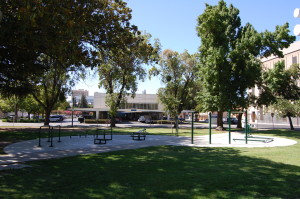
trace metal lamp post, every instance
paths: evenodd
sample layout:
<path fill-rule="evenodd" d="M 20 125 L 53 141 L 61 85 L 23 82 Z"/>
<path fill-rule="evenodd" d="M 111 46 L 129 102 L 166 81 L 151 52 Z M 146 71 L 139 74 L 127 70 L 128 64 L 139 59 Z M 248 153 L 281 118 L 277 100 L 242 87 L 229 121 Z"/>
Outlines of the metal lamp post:
<path fill-rule="evenodd" d="M 296 24 L 298 25 L 295 25 L 294 30 L 294 35 L 299 36 L 300 36 L 300 24 Z M 293 14 L 295 18 L 300 18 L 300 9 L 298 8 L 297 7 L 294 11 L 294 14 Z"/>

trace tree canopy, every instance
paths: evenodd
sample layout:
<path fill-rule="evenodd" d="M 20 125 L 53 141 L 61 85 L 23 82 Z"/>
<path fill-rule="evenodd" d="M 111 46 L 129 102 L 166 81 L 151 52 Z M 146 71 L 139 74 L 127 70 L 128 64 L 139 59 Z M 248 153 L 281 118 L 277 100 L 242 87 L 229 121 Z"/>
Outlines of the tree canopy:
<path fill-rule="evenodd" d="M 248 106 L 248 97 L 246 93 L 247 89 L 254 86 L 260 76 L 261 66 L 259 58 L 273 54 L 278 56 L 282 56 L 281 49 L 289 46 L 296 38 L 289 35 L 288 24 L 281 26 L 277 26 L 274 32 L 266 31 L 262 33 L 258 33 L 251 24 L 247 23 L 245 26 L 241 26 L 241 20 L 239 16 L 239 10 L 232 5 L 227 6 L 224 0 L 220 0 L 218 5 L 212 6 L 207 4 L 204 13 L 199 16 L 197 29 L 198 35 L 201 39 L 200 54 L 199 75 L 203 84 L 203 90 L 199 94 L 199 111 L 218 111 L 218 126 L 223 126 L 222 119 L 222 112 L 231 109 L 242 109 Z"/>
<path fill-rule="evenodd" d="M 49 125 L 49 119 L 51 112 L 57 103 L 65 100 L 66 93 L 69 91 L 69 75 L 66 69 L 62 68 L 59 63 L 49 57 L 44 57 L 41 61 L 45 65 L 49 66 L 49 70 L 40 77 L 31 83 L 35 87 L 30 94 L 32 95 L 37 102 L 41 105 L 45 112 L 45 120 L 44 125 Z"/>
<path fill-rule="evenodd" d="M 278 61 L 274 66 L 274 68 L 267 70 L 263 72 L 262 79 L 259 86 L 261 90 L 261 94 L 256 102 L 258 106 L 267 105 L 265 106 L 270 106 L 277 112 L 279 116 L 284 117 L 288 117 L 290 124 L 291 130 L 294 130 L 292 122 L 291 117 L 297 116 L 299 113 L 300 88 L 298 85 L 298 83 L 300 76 L 300 69 L 298 64 L 291 65 L 288 69 L 285 69 L 285 65 L 284 61 Z"/>
<path fill-rule="evenodd" d="M 105 88 L 107 93 L 106 103 L 110 108 L 111 125 L 115 127 L 115 119 L 118 109 L 122 103 L 125 103 L 126 97 L 130 95 L 134 97 L 137 90 L 137 84 L 138 80 L 145 80 L 146 72 L 142 64 L 147 64 L 151 63 L 156 60 L 158 50 L 158 46 L 152 45 L 150 42 L 150 35 L 143 35 L 134 32 L 125 34 L 120 35 L 119 40 L 120 44 L 110 48 L 106 51 L 102 51 L 101 54 L 104 57 L 101 57 L 102 63 L 98 66 L 99 74 L 100 81 L 99 86 Z"/>
<path fill-rule="evenodd" d="M 196 105 L 195 97 L 200 88 L 197 76 L 197 66 L 198 60 L 196 54 L 190 54 L 186 51 L 180 54 L 176 52 L 169 49 L 165 49 L 161 54 L 159 63 L 159 67 L 153 67 L 150 71 L 150 75 L 159 75 L 160 78 L 165 87 L 159 89 L 158 94 L 159 98 L 164 105 L 167 112 L 172 116 L 176 118 L 180 114 L 182 110 L 186 109 L 188 110 L 195 109 Z"/>
<path fill-rule="evenodd" d="M 28 79 L 38 77 L 49 70 L 49 66 L 41 64 L 38 60 L 40 59 L 41 55 L 45 55 L 63 64 L 59 66 L 66 68 L 70 71 L 83 72 L 84 67 L 95 67 L 100 61 L 97 56 L 98 52 L 118 44 L 118 38 L 122 32 L 126 32 L 138 29 L 129 23 L 131 17 L 130 10 L 122 0 L 92 0 L 88 1 L 82 0 L 75 1 L 71 0 L 50 0 L 20 1 L 8 0 L 1 3 L 0 8 L 2 15 L 0 22 L 0 92 L 3 94 L 24 94 L 35 88 L 29 83 Z"/>

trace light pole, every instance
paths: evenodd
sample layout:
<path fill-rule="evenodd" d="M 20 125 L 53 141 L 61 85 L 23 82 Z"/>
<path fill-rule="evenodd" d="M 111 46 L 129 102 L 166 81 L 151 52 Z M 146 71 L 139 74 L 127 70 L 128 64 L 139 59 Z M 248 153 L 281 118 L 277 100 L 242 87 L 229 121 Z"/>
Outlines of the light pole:
<path fill-rule="evenodd" d="M 294 30 L 294 35 L 299 36 L 300 36 L 300 24 L 296 24 L 298 25 L 295 25 Z M 294 14 L 293 14 L 295 18 L 300 18 L 300 9 L 298 8 L 297 7 L 294 11 Z"/>
<path fill-rule="evenodd" d="M 73 128 L 74 114 L 74 104 L 75 100 L 73 94 L 72 97 L 72 126 Z"/>
<path fill-rule="evenodd" d="M 274 113 L 271 113 L 272 120 L 273 128 L 274 130 L 274 123 L 273 119 L 274 117 Z"/>

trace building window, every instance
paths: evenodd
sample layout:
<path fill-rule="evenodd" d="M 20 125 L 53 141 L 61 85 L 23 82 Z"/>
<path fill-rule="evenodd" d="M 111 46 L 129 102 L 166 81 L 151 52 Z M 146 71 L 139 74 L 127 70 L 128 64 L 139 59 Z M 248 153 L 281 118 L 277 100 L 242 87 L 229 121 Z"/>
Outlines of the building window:
<path fill-rule="evenodd" d="M 120 109 L 136 109 L 151 110 L 158 110 L 158 104 L 156 103 L 151 104 L 141 103 L 125 103 L 127 104 L 122 104 L 120 105 Z"/>
<path fill-rule="evenodd" d="M 297 64 L 297 56 L 293 56 L 292 59 L 292 64 Z"/>

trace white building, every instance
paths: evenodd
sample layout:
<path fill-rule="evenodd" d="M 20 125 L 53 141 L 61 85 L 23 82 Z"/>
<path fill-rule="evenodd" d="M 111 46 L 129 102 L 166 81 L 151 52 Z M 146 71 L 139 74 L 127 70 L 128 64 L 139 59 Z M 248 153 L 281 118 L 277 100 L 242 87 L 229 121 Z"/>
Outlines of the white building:
<path fill-rule="evenodd" d="M 141 116 L 146 116 L 154 120 L 161 119 L 163 117 L 164 109 L 156 94 L 146 94 L 145 92 L 142 94 L 137 94 L 134 98 L 127 96 L 126 103 L 121 105 L 120 109 L 118 109 L 118 113 L 117 117 L 126 120 L 137 120 Z M 93 108 L 75 108 L 74 111 L 81 111 L 86 113 L 92 112 L 95 118 L 100 119 L 105 119 L 109 118 L 109 107 L 107 106 L 105 101 L 106 95 L 105 93 L 101 93 L 95 92 L 94 95 L 94 103 Z"/>
<path fill-rule="evenodd" d="M 148 115 L 153 119 L 161 119 L 163 113 L 164 113 L 163 109 L 164 109 L 163 105 L 160 102 L 157 95 L 155 94 L 148 94 L 145 93 L 141 94 L 136 94 L 134 98 L 133 98 L 129 96 L 126 98 L 126 103 L 121 105 L 120 109 L 118 111 L 118 117 L 128 120 L 136 120 L 142 115 Z M 109 108 L 106 104 L 105 101 L 106 95 L 105 93 L 101 93 L 95 92 L 94 95 L 94 109 L 97 110 L 96 113 L 96 118 L 108 118 L 108 114 Z"/>
<path fill-rule="evenodd" d="M 299 64 L 300 54 L 300 41 L 299 41 L 290 45 L 290 47 L 282 50 L 283 52 L 284 57 L 283 58 L 279 58 L 275 56 L 272 56 L 265 58 L 262 59 L 263 68 L 268 69 L 269 69 L 273 68 L 275 64 L 279 61 L 280 61 L 284 60 L 286 69 L 290 67 L 293 64 Z M 271 123 L 280 124 L 285 124 L 288 122 L 288 118 L 284 118 L 278 117 L 275 113 L 273 118 L 270 114 L 274 111 L 263 107 L 258 109 L 255 107 L 250 107 L 248 111 L 249 111 L 249 122 L 254 124 L 257 123 Z M 255 96 L 259 96 L 260 94 L 260 90 L 256 87 L 251 89 L 247 92 L 254 94 Z M 299 119 L 297 118 L 293 118 L 293 124 L 295 125 L 299 125 Z"/>
<path fill-rule="evenodd" d="M 94 96 L 89 96 L 89 91 L 87 90 L 81 89 L 77 89 L 79 90 L 72 90 L 72 95 L 68 101 L 69 103 L 73 103 L 73 99 L 71 98 L 74 98 L 74 103 L 78 104 L 80 101 L 82 97 L 82 95 L 85 95 L 87 102 L 89 105 L 93 106 L 94 100 Z"/>

